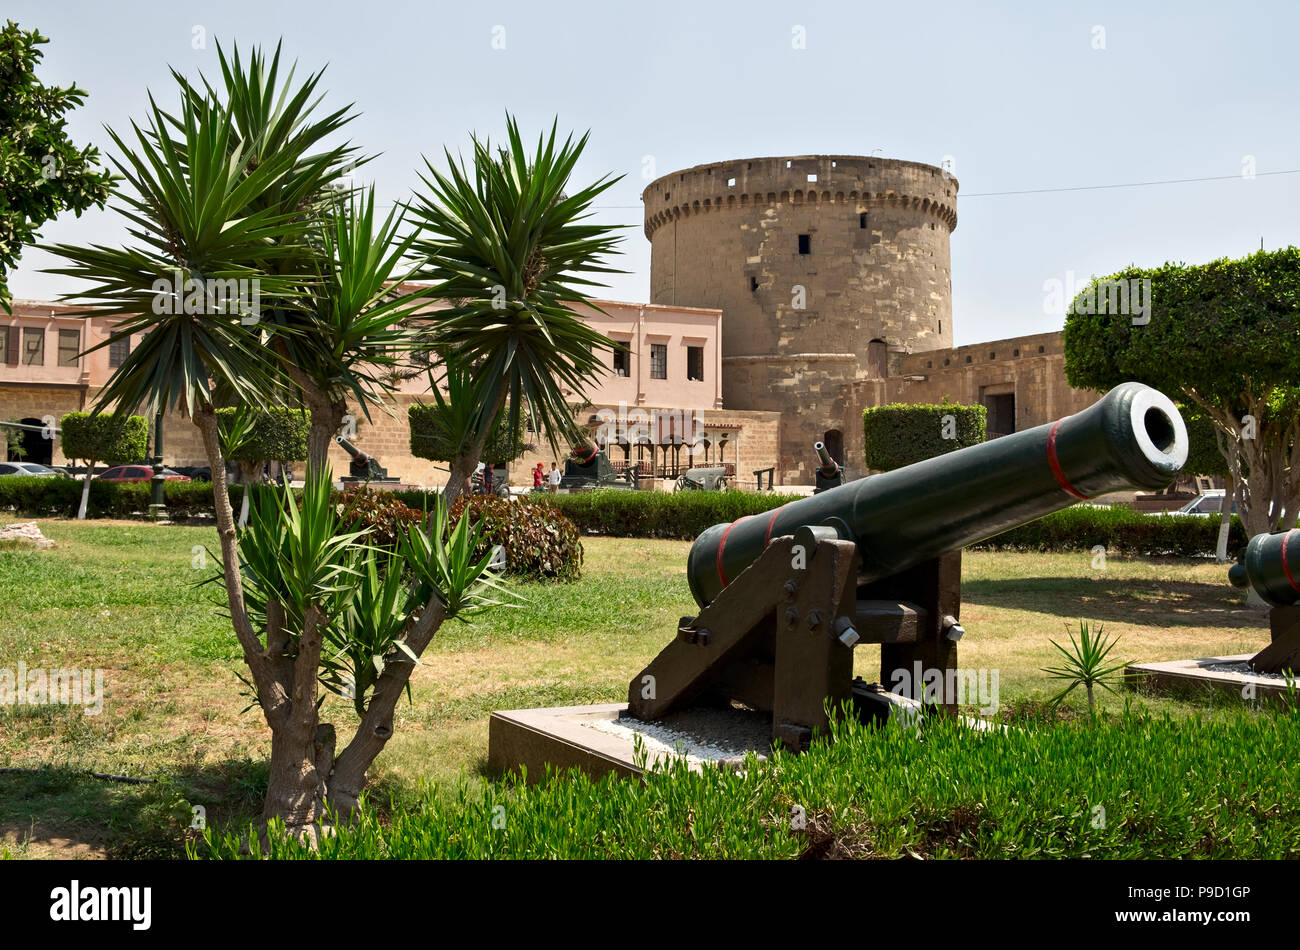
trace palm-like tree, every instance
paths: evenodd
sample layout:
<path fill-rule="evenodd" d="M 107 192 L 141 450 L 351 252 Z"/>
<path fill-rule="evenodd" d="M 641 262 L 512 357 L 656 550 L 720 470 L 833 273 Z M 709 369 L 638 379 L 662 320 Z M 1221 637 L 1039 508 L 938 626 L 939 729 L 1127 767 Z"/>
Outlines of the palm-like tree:
<path fill-rule="evenodd" d="M 259 582 L 241 573 L 241 551 L 227 490 L 225 458 L 215 409 L 226 398 L 251 407 L 303 403 L 313 410 L 309 475 L 312 511 L 329 507 L 326 450 L 350 396 L 365 407 L 384 393 L 383 368 L 415 337 L 402 326 L 418 307 L 411 296 L 389 289 L 405 276 L 401 263 L 410 241 L 397 238 L 402 216 L 375 217 L 373 192 L 361 195 L 338 186 L 356 150 L 323 142 L 352 118 L 346 109 L 315 119 L 317 72 L 298 87 L 280 73 L 278 52 L 269 60 L 256 51 L 246 61 L 219 50 L 223 83 L 195 87 L 177 74 L 182 102 L 174 115 L 153 104 L 145 124 L 125 138 L 109 131 L 118 153 L 114 160 L 130 189 L 116 195 L 130 226 L 131 246 L 51 247 L 69 263 L 54 272 L 92 282 L 90 289 L 70 297 L 123 319 L 106 344 L 140 333 L 144 338 L 107 382 L 97 405 L 178 409 L 198 425 L 210 464 L 228 606 L 257 699 L 272 731 L 271 780 L 264 814 L 302 825 L 317 820 L 331 771 L 337 773 L 353 802 L 369 764 L 382 745 L 410 669 L 396 664 L 374 685 L 362 727 L 338 760 L 321 758 L 317 745 L 322 616 L 286 628 L 282 608 L 250 610 L 247 596 Z M 445 592 L 413 583 L 407 590 L 427 595 L 395 637 L 418 654 L 446 615 Z M 246 299 L 209 293 L 226 280 L 255 282 L 260 304 L 254 313 Z M 352 555 L 324 542 L 299 549 L 293 564 Z M 318 541 L 322 529 L 307 519 L 301 530 Z"/>
<path fill-rule="evenodd" d="M 592 276 L 620 272 L 603 263 L 620 240 L 614 227 L 589 222 L 592 202 L 619 179 L 607 176 L 568 195 L 569 180 L 588 138 L 557 140 L 556 125 L 528 151 L 514 119 L 507 115 L 507 146 L 496 151 L 488 140 L 474 137 L 472 170 L 448 153 L 445 174 L 425 159 L 428 175 L 421 175 L 428 194 L 417 194 L 410 208 L 412 220 L 422 229 L 413 249 L 428 262 L 421 275 L 436 282 L 433 293 L 452 305 L 431 315 L 431 335 L 448 362 L 474 368 L 475 383 L 469 395 L 483 424 L 463 456 L 452 463 L 444 498 L 452 502 L 479 461 L 486 438 L 504 408 L 513 431 L 526 404 L 539 429 L 546 429 L 553 449 L 575 432 L 563 390 L 581 393 L 604 369 L 596 351 L 613 347 L 609 339 L 579 320 L 573 305 L 591 302 L 587 290 L 600 285 Z"/>

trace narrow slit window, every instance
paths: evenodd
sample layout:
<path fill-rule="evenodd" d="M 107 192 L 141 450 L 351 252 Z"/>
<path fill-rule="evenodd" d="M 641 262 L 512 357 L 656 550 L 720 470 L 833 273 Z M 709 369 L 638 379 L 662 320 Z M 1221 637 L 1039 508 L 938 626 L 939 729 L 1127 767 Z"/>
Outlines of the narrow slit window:
<path fill-rule="evenodd" d="M 810 246 L 810 234 L 800 234 L 798 237 L 798 253 L 801 255 L 808 255 L 811 253 Z"/>

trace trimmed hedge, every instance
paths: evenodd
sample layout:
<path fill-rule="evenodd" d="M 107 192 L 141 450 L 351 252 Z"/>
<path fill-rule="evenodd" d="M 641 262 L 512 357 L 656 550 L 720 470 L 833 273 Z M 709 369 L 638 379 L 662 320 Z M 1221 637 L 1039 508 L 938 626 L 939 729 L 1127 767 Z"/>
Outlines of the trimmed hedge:
<path fill-rule="evenodd" d="M 611 490 L 496 503 L 547 507 L 560 512 L 580 532 L 616 537 L 692 540 L 711 525 L 765 512 L 793 500 L 796 496 L 733 491 L 716 493 L 666 493 Z M 1108 552 L 1142 556 L 1204 556 L 1215 552 L 1220 516 L 1144 515 L 1122 507 L 1106 508 L 1082 505 L 1065 509 L 972 546 L 984 550 L 1087 551 L 1103 544 Z M 81 481 L 65 478 L 0 476 L 0 509 L 38 516 L 74 516 L 81 493 Z M 128 518 L 148 511 L 150 484 L 120 484 L 92 481 L 89 517 Z M 164 485 L 169 516 L 177 520 L 212 512 L 212 484 L 169 482 Z M 410 508 L 423 512 L 435 493 L 416 491 L 386 493 Z M 1234 516 L 1229 538 L 1229 552 L 1233 557 L 1247 542 L 1241 521 Z M 238 511 L 244 486 L 231 485 L 231 505 Z M 272 490 L 258 485 L 253 491 Z M 567 568 L 555 573 L 567 577 Z M 567 527 L 556 528 L 567 536 Z M 499 538 L 492 543 L 509 543 Z"/>
<path fill-rule="evenodd" d="M 796 499 L 797 496 L 734 491 L 669 493 L 616 490 L 606 490 L 566 495 L 548 495 L 543 502 L 556 508 L 585 532 L 614 537 L 630 537 L 692 540 L 709 527 L 720 522 L 729 522 L 746 515 L 759 514 Z"/>
<path fill-rule="evenodd" d="M 890 471 L 919 461 L 985 442 L 987 409 L 982 405 L 970 406 L 951 403 L 922 405 L 894 403 L 865 409 L 863 413 L 864 455 L 867 466 L 875 471 Z"/>
<path fill-rule="evenodd" d="M 80 503 L 83 481 L 79 478 L 24 476 L 0 476 L 0 512 L 11 510 L 30 516 L 75 517 Z M 146 514 L 150 505 L 151 487 L 150 482 L 132 483 L 115 483 L 92 479 L 87 517 L 129 518 Z M 212 482 L 164 482 L 164 497 L 170 519 L 181 520 L 205 513 L 211 515 L 214 511 Z M 242 502 L 244 485 L 231 485 L 229 493 L 236 511 Z"/>
<path fill-rule="evenodd" d="M 1108 508 L 1080 505 L 1059 511 L 972 546 L 979 550 L 1088 551 L 1100 543 L 1110 552 L 1142 556 L 1202 556 L 1215 552 L 1220 517 L 1152 516 L 1121 507 Z M 548 496 L 545 502 L 558 508 L 583 531 L 609 536 L 692 540 L 709 526 L 768 511 L 795 498 L 787 495 L 740 493 L 665 493 L 606 491 L 569 495 Z M 1229 538 L 1229 553 L 1235 555 L 1247 542 L 1240 520 L 1234 516 Z"/>
<path fill-rule="evenodd" d="M 1102 507 L 1081 505 L 1059 511 L 976 544 L 972 548 L 987 550 L 1088 551 L 1100 544 L 1110 553 L 1120 553 L 1134 556 L 1168 556 L 1193 557 L 1213 554 L 1217 544 L 1220 516 L 1199 517 L 1187 515 L 1152 515 L 1140 513 L 1124 507 Z M 1228 547 L 1230 557 L 1235 557 L 1248 541 L 1239 517 L 1233 516 Z"/>
<path fill-rule="evenodd" d="M 217 409 L 217 417 L 223 429 L 234 425 L 244 413 L 250 416 L 251 428 L 247 441 L 231 450 L 228 455 L 228 461 L 246 463 L 301 461 L 308 459 L 308 441 L 311 423 L 309 414 L 304 410 L 285 407 L 274 407 L 265 410 L 237 407 Z"/>
<path fill-rule="evenodd" d="M 462 421 L 455 416 L 460 407 L 440 406 L 435 403 L 418 403 L 408 407 L 409 442 L 412 455 L 434 461 L 451 462 L 456 460 L 460 453 L 454 435 Z M 503 410 L 490 431 L 481 454 L 481 460 L 491 463 L 506 463 L 523 455 L 524 439 L 524 416 L 521 412 L 513 429 L 509 426 L 509 410 Z"/>
<path fill-rule="evenodd" d="M 135 463 L 143 460 L 147 450 L 149 424 L 143 416 L 135 415 L 126 416 L 72 411 L 60 419 L 61 445 L 65 457 L 92 464 L 101 463 L 111 466 Z"/>

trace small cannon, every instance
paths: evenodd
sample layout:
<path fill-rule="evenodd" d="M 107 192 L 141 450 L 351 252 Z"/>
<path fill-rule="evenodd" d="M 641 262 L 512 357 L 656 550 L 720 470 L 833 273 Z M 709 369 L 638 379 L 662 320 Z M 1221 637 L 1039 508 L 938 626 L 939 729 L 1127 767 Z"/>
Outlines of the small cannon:
<path fill-rule="evenodd" d="M 357 481 L 386 481 L 391 480 L 388 475 L 386 469 L 380 465 L 374 457 L 360 451 L 352 443 L 342 436 L 336 436 L 335 440 L 351 457 L 349 465 L 349 478 L 344 480 Z"/>
<path fill-rule="evenodd" d="M 815 474 L 815 487 L 814 494 L 819 494 L 829 489 L 843 485 L 845 478 L 843 469 L 830 454 L 823 442 L 818 441 L 814 443 L 814 450 L 818 455 L 820 464 Z"/>
<path fill-rule="evenodd" d="M 961 550 L 968 545 L 1083 500 L 1116 490 L 1162 488 L 1174 480 L 1188 456 L 1187 430 L 1173 402 L 1154 389 L 1132 382 L 1117 386 L 1092 407 L 1058 421 L 857 481 L 704 531 L 693 544 L 687 562 L 688 583 L 701 611 L 680 621 L 676 638 L 630 683 L 628 715 L 650 721 L 687 706 L 737 703 L 772 714 L 772 737 L 789 749 L 800 750 L 828 723 L 824 704 L 852 704 L 860 715 L 881 718 L 899 704 L 923 704 L 956 714 L 959 677 L 956 643 L 965 632 L 960 624 Z M 881 687 L 853 679 L 853 646 L 860 642 L 881 643 Z"/>
<path fill-rule="evenodd" d="M 1269 612 L 1271 643 L 1250 660 L 1250 667 L 1257 673 L 1281 674 L 1288 670 L 1300 676 L 1300 553 L 1300 530 L 1294 529 L 1277 533 L 1257 535 L 1250 540 L 1238 563 L 1229 568 L 1228 577 L 1231 584 L 1239 588 L 1251 588 L 1272 607 Z"/>
<path fill-rule="evenodd" d="M 674 486 L 674 492 L 685 491 L 723 491 L 729 486 L 725 466 L 690 468 L 678 479 Z"/>
<path fill-rule="evenodd" d="M 631 478 L 621 478 L 614 468 L 605 453 L 593 444 L 575 446 L 565 461 L 564 473 L 561 479 L 560 487 L 572 491 L 592 490 L 598 488 L 618 488 L 631 487 Z"/>

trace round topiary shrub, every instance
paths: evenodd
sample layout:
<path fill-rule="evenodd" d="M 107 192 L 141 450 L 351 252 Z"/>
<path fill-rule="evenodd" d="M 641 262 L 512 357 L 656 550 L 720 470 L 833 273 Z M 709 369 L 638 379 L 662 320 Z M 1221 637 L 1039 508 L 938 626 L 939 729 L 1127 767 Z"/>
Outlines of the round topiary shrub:
<path fill-rule="evenodd" d="M 470 517 L 484 528 L 484 554 L 492 544 L 504 547 L 507 573 L 537 580 L 576 580 L 580 575 L 583 551 L 578 530 L 572 521 L 547 503 L 524 500 L 508 500 L 490 496 L 462 496 L 452 508 L 450 521 L 454 524 L 469 510 Z"/>

